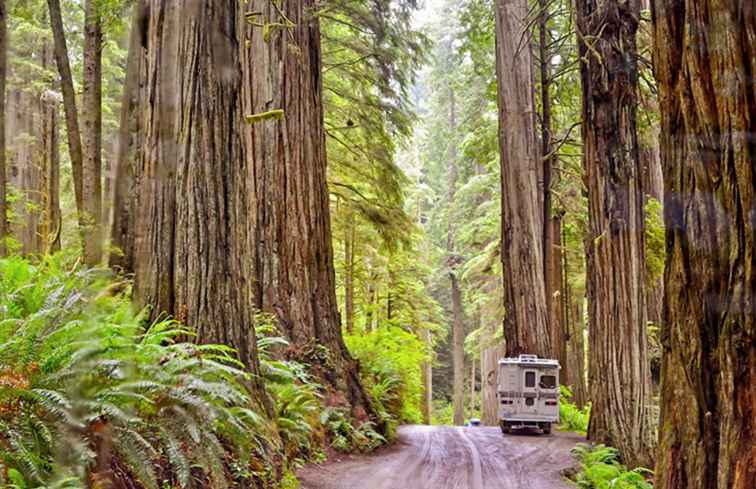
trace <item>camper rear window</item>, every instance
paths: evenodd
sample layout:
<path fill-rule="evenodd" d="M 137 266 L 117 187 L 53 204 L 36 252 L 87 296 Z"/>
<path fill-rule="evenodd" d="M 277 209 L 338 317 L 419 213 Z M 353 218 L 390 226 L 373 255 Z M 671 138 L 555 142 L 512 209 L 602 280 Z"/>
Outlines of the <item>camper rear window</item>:
<path fill-rule="evenodd" d="M 540 381 L 540 387 L 546 389 L 552 389 L 556 388 L 556 376 L 552 375 L 542 375 Z"/>
<path fill-rule="evenodd" d="M 535 377 L 535 372 L 526 372 L 525 377 L 525 387 L 531 387 L 529 388 L 535 387 L 535 381 L 536 375 Z"/>

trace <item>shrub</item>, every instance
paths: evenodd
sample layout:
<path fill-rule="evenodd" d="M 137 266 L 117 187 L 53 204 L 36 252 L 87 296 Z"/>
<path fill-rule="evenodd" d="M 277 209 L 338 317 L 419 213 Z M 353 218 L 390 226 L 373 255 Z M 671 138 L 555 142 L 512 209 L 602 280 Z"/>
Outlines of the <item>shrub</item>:
<path fill-rule="evenodd" d="M 575 482 L 578 487 L 586 489 L 653 489 L 652 484 L 648 482 L 647 477 L 653 475 L 652 471 L 644 468 L 640 468 L 628 471 L 619 461 L 619 455 L 616 449 L 602 445 L 594 445 L 580 444 L 572 450 L 579 463 L 579 470 L 576 476 Z"/>
<path fill-rule="evenodd" d="M 387 432 L 390 436 L 395 428 L 401 422 L 418 423 L 422 421 L 421 407 L 422 393 L 421 365 L 429 359 L 425 345 L 413 334 L 395 326 L 384 326 L 368 333 L 363 333 L 347 336 L 346 341 L 349 350 L 360 362 L 363 382 L 368 388 L 382 422 L 388 427 Z"/>
<path fill-rule="evenodd" d="M 143 317 L 133 313 L 131 303 L 114 293 L 109 272 L 68 267 L 63 259 L 47 257 L 39 266 L 19 258 L 0 259 L 0 462 L 8 479 L 0 482 L 21 488 L 43 486 L 78 487 L 91 477 L 128 478 L 149 489 L 165 486 L 184 487 L 207 484 L 217 488 L 227 487 L 233 479 L 256 477 L 250 461 L 265 451 L 270 435 L 264 419 L 251 409 L 252 401 L 244 387 L 248 378 L 229 347 L 214 345 L 196 345 L 179 341 L 193 333 L 170 319 L 144 326 Z"/>
<path fill-rule="evenodd" d="M 562 430 L 583 433 L 587 432 L 590 415 L 590 405 L 585 406 L 583 409 L 579 409 L 576 405 L 571 402 L 573 395 L 569 388 L 561 385 L 560 414 L 560 427 Z"/>

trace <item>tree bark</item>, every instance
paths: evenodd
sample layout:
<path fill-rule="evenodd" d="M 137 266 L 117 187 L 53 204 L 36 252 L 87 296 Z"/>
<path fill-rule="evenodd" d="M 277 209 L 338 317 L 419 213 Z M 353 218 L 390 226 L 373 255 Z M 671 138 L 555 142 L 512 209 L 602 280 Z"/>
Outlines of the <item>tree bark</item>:
<path fill-rule="evenodd" d="M 476 390 L 476 362 L 473 356 L 470 363 L 470 387 L 469 410 L 469 414 L 471 418 L 475 412 Z"/>
<path fill-rule="evenodd" d="M 55 58 L 58 69 L 63 100 L 69 152 L 72 169 L 76 207 L 78 212 L 79 225 L 82 231 L 87 227 L 84 218 L 82 174 L 83 168 L 83 157 L 77 107 L 65 36 L 61 13 L 60 0 L 48 0 L 48 5 L 53 36 Z"/>
<path fill-rule="evenodd" d="M 83 128 L 82 137 L 82 208 L 80 212 L 85 224 L 83 235 L 84 262 L 90 266 L 97 266 L 102 259 L 103 245 L 102 208 L 102 41 L 101 17 L 97 0 L 85 0 L 82 100 L 81 119 Z"/>
<path fill-rule="evenodd" d="M 481 421 L 484 425 L 491 426 L 498 426 L 499 422 L 498 415 L 497 381 L 498 365 L 498 361 L 506 355 L 505 344 L 502 342 L 497 343 L 489 341 L 482 341 L 480 362 L 481 390 L 480 398 L 481 410 Z M 492 338 L 496 335 L 493 328 L 487 328 L 484 338 Z"/>
<path fill-rule="evenodd" d="M 135 230 L 135 221 L 139 195 L 138 190 L 139 153 L 144 141 L 144 131 L 142 115 L 145 92 L 144 81 L 146 37 L 146 23 L 148 19 L 148 10 L 144 0 L 138 0 L 133 8 L 125 80 L 122 98 L 115 173 L 111 243 L 112 251 L 109 258 L 109 265 L 127 274 L 134 273 Z"/>
<path fill-rule="evenodd" d="M 711 0 L 658 0 L 652 4 L 655 47 L 655 68 L 661 112 L 661 158 L 664 166 L 666 239 L 665 302 L 661 335 L 663 351 L 660 442 L 655 487 L 662 489 L 748 489 L 756 486 L 756 388 L 756 196 L 756 77 L 756 14 L 752 1 L 719 2 Z"/>
<path fill-rule="evenodd" d="M 650 379 L 647 350 L 645 296 L 644 205 L 636 125 L 638 78 L 636 39 L 639 17 L 639 1 L 620 2 L 616 0 L 577 0 L 583 98 L 583 163 L 588 194 L 589 234 L 587 241 L 587 286 L 590 348 L 589 381 L 592 409 L 588 435 L 590 440 L 619 448 L 625 462 L 630 466 L 649 465 L 653 462 L 650 421 L 648 414 Z"/>
<path fill-rule="evenodd" d="M 424 330 L 424 340 L 426 349 L 431 357 L 428 361 L 424 363 L 422 367 L 423 371 L 423 403 L 422 410 L 424 422 L 426 424 L 432 424 L 433 404 L 433 345 L 432 332 L 429 330 Z"/>
<path fill-rule="evenodd" d="M 504 328 L 508 356 L 524 353 L 536 354 L 542 357 L 553 357 L 548 320 L 544 279 L 542 198 L 538 186 L 541 169 L 541 153 L 537 147 L 535 123 L 534 85 L 531 70 L 533 65 L 530 45 L 527 41 L 526 24 L 528 5 L 526 0 L 496 0 L 496 48 L 499 118 L 499 141 L 501 152 L 502 226 L 502 259 L 504 274 L 504 301 L 506 312 Z"/>
<path fill-rule="evenodd" d="M 354 251 L 355 229 L 354 214 L 350 211 L 347 217 L 347 224 L 344 237 L 345 269 L 344 278 L 345 300 L 345 310 L 346 329 L 349 334 L 352 334 L 354 330 L 354 270 L 355 264 Z"/>
<path fill-rule="evenodd" d="M 5 128 L 6 112 L 6 95 L 7 61 L 8 44 L 7 33 L 7 20 L 8 14 L 6 0 L 0 0 L 0 257 L 5 256 L 7 251 L 6 244 L 8 233 L 7 206 L 6 152 Z"/>
<path fill-rule="evenodd" d="M 448 211 L 447 234 L 447 263 L 450 282 L 452 315 L 452 351 L 453 373 L 453 424 L 458 425 L 464 424 L 464 332 L 462 300 L 462 295 L 456 273 L 458 259 L 455 253 L 455 228 L 453 224 L 452 212 L 454 205 L 458 177 L 456 140 L 449 140 L 447 169 L 448 173 L 447 182 L 447 201 Z M 449 92 L 449 133 L 453 135 L 457 132 L 456 109 L 456 99 L 454 89 L 450 87 Z"/>
<path fill-rule="evenodd" d="M 244 129 L 245 147 L 250 148 L 245 160 L 250 172 L 250 193 L 253 261 L 250 274 L 253 285 L 253 303 L 257 308 L 275 314 L 280 326 L 293 345 L 291 353 L 311 365 L 314 371 L 333 392 L 329 402 L 351 408 L 353 416 L 362 420 L 375 414 L 359 378 L 358 365 L 351 357 L 344 344 L 336 298 L 328 190 L 326 183 L 326 160 L 323 118 L 320 31 L 315 0 L 271 2 L 267 0 L 246 1 L 246 12 L 254 12 L 252 22 L 247 22 L 242 60 L 244 75 L 243 107 L 246 115 L 262 114 L 274 110 L 283 110 L 283 117 L 259 121 Z"/>
<path fill-rule="evenodd" d="M 573 402 L 581 409 L 588 403 L 588 392 L 586 382 L 585 349 L 585 329 L 583 317 L 583 299 L 581 296 L 572 307 L 574 317 L 567 324 L 571 324 L 568 361 L 567 362 L 570 375 L 568 384 L 572 391 L 573 395 Z"/>
<path fill-rule="evenodd" d="M 145 52 L 144 86 L 149 104 L 143 105 L 144 141 L 140 149 L 138 192 L 149 198 L 139 199 L 135 240 L 135 297 L 140 305 L 151 306 L 153 319 L 167 313 L 196 329 L 198 342 L 226 344 L 235 348 L 241 360 L 253 375 L 253 390 L 264 400 L 257 355 L 252 269 L 256 242 L 250 239 L 251 217 L 255 208 L 250 205 L 251 175 L 242 134 L 245 128 L 242 110 L 242 72 L 239 59 L 244 42 L 242 9 L 236 0 L 197 2 L 193 0 L 148 0 L 146 4 L 142 41 Z"/>

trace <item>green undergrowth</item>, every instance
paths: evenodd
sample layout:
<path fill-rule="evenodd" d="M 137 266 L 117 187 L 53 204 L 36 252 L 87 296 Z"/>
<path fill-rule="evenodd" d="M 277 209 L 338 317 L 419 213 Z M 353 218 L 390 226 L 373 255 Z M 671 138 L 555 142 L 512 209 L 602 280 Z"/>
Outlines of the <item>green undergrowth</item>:
<path fill-rule="evenodd" d="M 561 395 L 560 404 L 560 424 L 559 429 L 566 431 L 570 431 L 583 434 L 587 433 L 590 416 L 590 405 L 587 405 L 580 409 L 572 402 L 573 394 L 569 388 L 565 386 L 560 386 Z"/>
<path fill-rule="evenodd" d="M 362 379 L 370 394 L 386 433 L 389 438 L 393 436 L 398 425 L 402 423 L 421 423 L 422 386 L 421 367 L 429 358 L 425 345 L 413 334 L 395 326 L 381 326 L 370 332 L 349 335 L 344 339 L 352 355 L 360 362 Z"/>
<path fill-rule="evenodd" d="M 651 470 L 643 468 L 629 470 L 620 463 L 619 455 L 616 449 L 602 445 L 596 445 L 580 444 L 571 451 L 579 463 L 579 469 L 575 476 L 574 481 L 578 488 L 587 489 L 653 489 L 653 485 L 648 480 L 654 475 Z"/>
<path fill-rule="evenodd" d="M 294 470 L 306 462 L 322 460 L 327 443 L 342 451 L 370 451 L 385 441 L 371 422 L 355 426 L 345 410 L 323 407 L 322 387 L 307 373 L 306 365 L 277 359 L 276 351 L 288 346 L 264 317 L 259 319 L 258 348 L 267 395 L 263 401 L 251 391 L 252 379 L 229 346 L 193 344 L 194 332 L 172 319 L 148 323 L 127 298 L 129 282 L 115 282 L 109 271 L 82 269 L 76 260 L 60 254 L 35 263 L 15 257 L 0 260 L 0 487 L 18 488 L 91 487 L 98 480 L 116 482 L 117 486 L 149 489 L 251 487 L 297 487 Z M 382 383 L 381 369 L 376 366 L 369 375 L 376 381 L 371 388 L 389 419 L 395 416 L 392 403 L 399 387 Z"/>

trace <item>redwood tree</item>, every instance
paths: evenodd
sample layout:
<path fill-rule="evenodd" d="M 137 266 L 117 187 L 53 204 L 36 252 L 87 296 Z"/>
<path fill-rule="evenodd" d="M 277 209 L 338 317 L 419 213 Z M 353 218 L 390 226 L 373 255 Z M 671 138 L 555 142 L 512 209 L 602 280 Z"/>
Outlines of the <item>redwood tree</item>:
<path fill-rule="evenodd" d="M 632 466 L 652 463 L 648 410 L 650 379 L 647 355 L 644 250 L 644 198 L 636 126 L 638 75 L 636 39 L 640 10 L 638 1 L 621 2 L 617 0 L 577 0 L 577 13 L 580 47 L 583 108 L 583 163 L 588 194 L 589 234 L 586 239 L 589 334 L 589 385 L 592 407 L 588 436 L 591 440 L 617 447 L 628 464 Z"/>
<path fill-rule="evenodd" d="M 538 186 L 542 159 L 537 143 L 535 121 L 534 85 L 531 71 L 533 63 L 527 32 L 528 1 L 524 0 L 496 0 L 496 51 L 499 116 L 499 140 L 501 152 L 502 224 L 502 258 L 504 274 L 505 306 L 504 334 L 507 344 L 507 355 L 527 353 L 554 358 L 548 325 L 548 316 L 544 278 L 542 196 Z"/>
<path fill-rule="evenodd" d="M 253 266 L 255 241 L 250 240 L 250 172 L 242 133 L 245 129 L 242 112 L 240 48 L 243 44 L 241 10 L 237 0 L 196 1 L 192 0 L 148 0 L 141 20 L 144 30 L 139 40 L 145 51 L 143 75 L 147 104 L 143 105 L 144 141 L 139 152 L 137 193 L 145 197 L 137 200 L 135 246 L 135 296 L 140 304 L 152 306 L 153 317 L 168 313 L 197 330 L 198 341 L 227 344 L 237 349 L 241 359 L 259 381 L 259 368 L 256 349 Z"/>
<path fill-rule="evenodd" d="M 253 305 L 262 310 L 274 314 L 281 328 L 292 344 L 289 354 L 307 362 L 332 390 L 331 403 L 351 406 L 354 415 L 361 418 L 374 413 L 360 381 L 357 363 L 350 357 L 343 340 L 336 297 L 326 169 L 325 137 L 323 118 L 320 31 L 315 0 L 250 0 L 244 5 L 248 15 L 242 59 L 244 75 L 242 105 L 252 125 L 244 128 L 245 161 L 250 181 L 248 192 L 251 226 L 250 250 L 253 256 L 247 276 L 252 287 Z"/>
<path fill-rule="evenodd" d="M 8 234 L 7 207 L 6 191 L 7 187 L 5 166 L 6 166 L 5 119 L 6 115 L 5 99 L 7 72 L 7 54 L 8 50 L 7 33 L 7 19 L 8 15 L 6 1 L 0 0 L 0 256 L 4 256 L 6 252 L 6 238 Z"/>
<path fill-rule="evenodd" d="M 661 148 L 665 186 L 665 213 L 667 252 L 662 339 L 663 352 L 660 445 L 656 468 L 656 487 L 663 489 L 746 489 L 756 487 L 756 254 L 756 12 L 750 1 L 721 2 L 712 0 L 658 0 L 652 3 L 655 41 L 655 69 L 662 111 Z"/>

